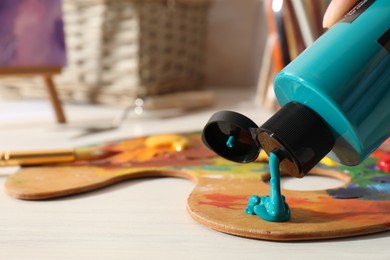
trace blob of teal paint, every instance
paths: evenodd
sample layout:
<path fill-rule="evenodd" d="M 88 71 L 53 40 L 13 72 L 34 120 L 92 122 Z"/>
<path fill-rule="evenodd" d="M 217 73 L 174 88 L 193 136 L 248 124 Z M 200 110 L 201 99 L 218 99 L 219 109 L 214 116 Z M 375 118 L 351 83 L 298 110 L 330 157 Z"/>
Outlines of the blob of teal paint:
<path fill-rule="evenodd" d="M 235 138 L 232 134 L 231 137 L 230 135 L 227 141 L 226 144 L 227 147 L 232 148 L 234 147 Z"/>
<path fill-rule="evenodd" d="M 280 184 L 280 177 L 279 166 L 280 162 L 278 157 L 274 153 L 270 153 L 269 163 L 271 179 L 270 182 L 270 196 L 264 196 L 260 197 L 256 195 L 251 196 L 248 201 L 248 205 L 245 211 L 247 214 L 260 216 L 263 219 L 272 222 L 284 222 L 290 220 L 290 210 L 288 205 L 285 201 L 285 197 L 281 195 Z"/>

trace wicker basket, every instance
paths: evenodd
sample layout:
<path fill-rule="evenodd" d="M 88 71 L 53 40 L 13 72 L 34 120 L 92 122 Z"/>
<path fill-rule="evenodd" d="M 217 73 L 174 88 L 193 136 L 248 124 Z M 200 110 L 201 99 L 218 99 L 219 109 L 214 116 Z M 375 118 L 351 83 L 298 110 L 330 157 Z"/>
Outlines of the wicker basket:
<path fill-rule="evenodd" d="M 61 99 L 74 101 L 117 104 L 129 104 L 135 97 L 163 94 L 181 91 L 199 89 L 202 83 L 204 71 L 207 12 L 209 4 L 208 0 L 63 0 L 64 21 L 68 56 L 68 65 L 64 69 L 62 74 L 56 78 L 58 89 Z M 41 84 L 37 84 L 33 89 L 18 90 L 20 95 L 38 97 L 45 91 L 39 89 Z M 10 84 L 6 85 L 10 91 Z"/>

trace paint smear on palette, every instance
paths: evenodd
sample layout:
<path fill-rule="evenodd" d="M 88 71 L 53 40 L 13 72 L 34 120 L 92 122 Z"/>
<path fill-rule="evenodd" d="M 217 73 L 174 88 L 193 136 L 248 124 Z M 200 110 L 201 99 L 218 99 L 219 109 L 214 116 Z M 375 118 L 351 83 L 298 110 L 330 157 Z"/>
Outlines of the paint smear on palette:
<path fill-rule="evenodd" d="M 242 210 L 243 207 L 246 206 L 247 198 L 247 196 L 235 195 L 230 195 L 224 194 L 217 193 L 213 194 L 205 194 L 204 196 L 204 200 L 199 201 L 199 205 L 209 205 L 217 207 L 230 209 L 235 210 Z"/>
<path fill-rule="evenodd" d="M 333 198 L 338 199 L 347 199 L 362 198 L 371 194 L 367 188 L 357 187 L 353 186 L 350 186 L 345 188 L 341 188 L 334 190 L 329 190 L 328 192 Z"/>
<path fill-rule="evenodd" d="M 344 173 L 351 175 L 351 184 L 346 187 L 342 187 L 335 189 L 331 189 L 327 190 L 327 193 L 336 199 L 351 199 L 374 200 L 390 200 L 390 185 L 388 185 L 390 182 L 390 177 L 388 173 L 382 170 L 376 166 L 378 161 L 382 158 L 388 154 L 382 151 L 375 152 L 375 158 L 373 157 L 368 158 L 359 165 L 355 166 L 347 167 L 341 167 Z M 375 177 L 371 176 L 375 169 Z"/>
<path fill-rule="evenodd" d="M 390 173 L 390 154 L 383 154 L 379 159 L 376 165 L 379 169 L 385 172 Z"/>
<path fill-rule="evenodd" d="M 381 176 L 372 178 L 372 181 L 380 183 L 389 183 L 390 185 L 390 175 L 386 175 L 388 176 Z"/>
<path fill-rule="evenodd" d="M 368 200 L 351 199 L 349 200 L 335 200 L 329 197 L 320 197 L 317 202 L 306 201 L 303 207 L 309 207 L 313 208 L 312 215 L 316 217 L 330 219 L 337 219 L 352 220 L 356 221 L 360 219 L 366 221 L 368 217 L 372 220 L 378 219 L 382 219 L 384 215 L 390 214 L 390 208 L 385 206 L 389 205 L 388 201 L 377 201 L 373 203 Z M 352 211 L 356 214 L 351 214 Z"/>
<path fill-rule="evenodd" d="M 0 0 L 0 66 L 7 67 L 66 66 L 66 58 L 65 41 L 61 8 L 61 0 Z"/>

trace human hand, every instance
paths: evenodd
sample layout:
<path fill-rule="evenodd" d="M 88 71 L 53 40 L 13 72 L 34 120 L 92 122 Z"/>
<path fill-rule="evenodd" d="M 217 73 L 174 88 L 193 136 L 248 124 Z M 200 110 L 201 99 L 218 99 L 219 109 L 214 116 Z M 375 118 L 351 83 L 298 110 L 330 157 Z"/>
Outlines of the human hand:
<path fill-rule="evenodd" d="M 332 0 L 327 9 L 323 18 L 323 27 L 325 28 L 329 28 L 332 26 L 339 20 L 350 10 L 361 0 Z"/>

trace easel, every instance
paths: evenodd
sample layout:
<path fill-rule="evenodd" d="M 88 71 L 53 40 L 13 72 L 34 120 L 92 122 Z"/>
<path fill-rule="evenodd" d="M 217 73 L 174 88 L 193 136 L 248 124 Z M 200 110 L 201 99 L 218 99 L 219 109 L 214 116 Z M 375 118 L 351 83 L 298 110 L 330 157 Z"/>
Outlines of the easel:
<path fill-rule="evenodd" d="M 62 104 L 58 96 L 53 78 L 53 76 L 61 72 L 61 67 L 51 66 L 46 67 L 0 67 L 0 77 L 23 76 L 42 76 L 44 80 L 44 83 L 47 89 L 51 103 L 55 112 L 57 123 L 66 123 L 66 118 L 63 111 Z"/>

